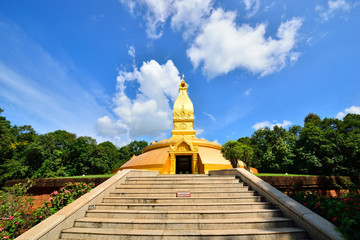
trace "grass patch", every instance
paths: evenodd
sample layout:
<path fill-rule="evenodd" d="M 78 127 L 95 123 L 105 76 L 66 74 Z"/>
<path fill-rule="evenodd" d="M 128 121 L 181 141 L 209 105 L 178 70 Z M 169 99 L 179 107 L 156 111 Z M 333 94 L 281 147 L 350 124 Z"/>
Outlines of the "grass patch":
<path fill-rule="evenodd" d="M 307 177 L 312 176 L 318 176 L 316 175 L 309 175 L 293 174 L 289 174 L 273 173 L 254 173 L 255 176 L 303 176 Z"/>
<path fill-rule="evenodd" d="M 56 177 L 59 178 L 109 178 L 115 175 L 116 174 L 104 174 L 100 175 L 90 175 L 80 176 L 76 176 L 60 177 Z"/>

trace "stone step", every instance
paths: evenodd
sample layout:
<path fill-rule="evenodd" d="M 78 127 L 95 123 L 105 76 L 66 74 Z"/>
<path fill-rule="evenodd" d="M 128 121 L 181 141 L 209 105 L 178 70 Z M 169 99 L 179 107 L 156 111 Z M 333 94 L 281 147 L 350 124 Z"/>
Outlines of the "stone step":
<path fill-rule="evenodd" d="M 180 192 L 184 191 L 197 192 L 214 192 L 214 187 L 193 188 L 181 187 L 176 187 L 170 188 L 172 187 L 164 188 L 145 188 L 147 187 L 139 188 L 133 188 L 129 187 L 125 188 L 121 187 L 116 187 L 114 191 L 115 193 L 124 192 L 129 193 L 138 192 L 145 193 L 150 192 L 148 193 L 157 192 Z M 237 187 L 219 187 L 216 189 L 226 192 L 248 191 L 249 187 L 247 186 L 239 186 Z"/>
<path fill-rule="evenodd" d="M 127 179 L 125 182 L 128 184 L 138 183 L 139 184 L 154 184 L 161 183 L 172 184 L 181 183 L 198 184 L 203 184 L 222 183 L 237 183 L 240 181 L 237 179 L 208 179 L 210 180 L 202 179 L 198 180 L 184 179 L 172 179 L 174 180 L 169 179 L 165 179 L 147 180 L 135 180 Z"/>
<path fill-rule="evenodd" d="M 134 192 L 141 193 L 161 193 L 166 192 L 171 193 L 175 193 L 179 192 L 178 189 L 171 188 L 165 189 L 149 189 L 145 188 L 141 189 L 133 189 L 129 188 L 127 189 L 119 188 L 115 188 L 113 192 L 111 193 L 130 193 Z M 227 190 L 227 188 L 224 189 L 220 187 L 221 188 L 201 189 L 192 189 L 191 193 L 219 193 L 223 192 L 228 193 L 235 192 L 255 192 L 251 190 L 250 191 L 248 186 L 244 186 L 244 187 L 235 188 L 235 190 Z"/>
<path fill-rule="evenodd" d="M 214 177 L 207 174 L 159 174 L 161 175 L 157 175 L 157 177 L 184 177 L 182 176 L 189 177 Z M 222 176 L 217 176 L 220 177 Z M 228 177 L 227 175 L 226 177 Z"/>
<path fill-rule="evenodd" d="M 83 218 L 76 220 L 75 227 L 90 228 L 99 228 L 122 229 L 136 229 L 143 230 L 141 229 L 152 230 L 199 230 L 232 229 L 246 229 L 250 228 L 257 229 L 281 227 L 293 227 L 294 225 L 292 219 L 277 217 L 279 218 L 261 218 L 239 219 L 184 219 L 180 220 L 174 219 L 121 219 L 99 218 Z"/>
<path fill-rule="evenodd" d="M 102 202 L 109 203 L 176 203 L 227 203 L 250 202 L 259 202 L 264 199 L 260 196 L 244 196 L 240 197 L 192 197 L 188 198 L 170 197 L 114 197 L 105 197 Z"/>
<path fill-rule="evenodd" d="M 163 183 L 159 182 L 161 183 L 152 183 L 144 184 L 140 183 L 132 184 L 122 184 L 117 187 L 118 188 L 175 188 L 179 187 L 194 188 L 201 188 L 205 187 L 206 188 L 210 187 L 214 188 L 223 187 L 240 187 L 245 186 L 243 182 L 231 183 L 209 183 L 205 184 L 191 183 L 179 183 L 173 184 Z"/>
<path fill-rule="evenodd" d="M 130 177 L 122 184 L 114 189 L 108 197 L 104 197 L 101 203 L 96 203 L 95 208 L 87 211 L 85 217 L 76 220 L 73 227 L 62 231 L 60 239 L 84 239 L 88 240 L 95 239 L 137 239 L 145 240 L 149 239 L 190 240 L 224 240 L 234 239 L 271 240 L 308 239 L 305 231 L 294 226 L 294 222 L 290 219 L 283 217 L 281 211 L 262 198 L 233 176 L 210 177 L 206 175 L 160 175 L 156 177 Z M 190 192 L 192 197 L 176 197 L 177 192 Z"/>
<path fill-rule="evenodd" d="M 191 174 L 185 175 L 187 174 L 181 174 L 183 175 L 177 174 L 179 175 L 165 175 L 151 176 L 146 176 L 140 177 L 142 176 L 133 177 L 129 177 L 126 179 L 233 179 L 237 177 L 233 176 L 217 176 L 201 175 Z"/>
<path fill-rule="evenodd" d="M 73 228 L 62 230 L 61 239 L 84 239 L 88 240 L 95 239 L 105 239 L 103 240 L 112 239 L 130 239 L 135 240 L 160 239 L 179 240 L 188 239 L 193 240 L 204 239 L 229 240 L 227 239 L 246 240 L 252 239 L 277 240 L 287 240 L 292 239 L 307 238 L 307 233 L 303 230 L 295 227 L 283 228 L 257 229 L 241 229 L 219 230 L 144 230 L 140 231 L 136 229 L 117 229 L 95 228 Z"/>
<path fill-rule="evenodd" d="M 96 218 L 120 218 L 143 219 L 196 219 L 214 219 L 218 218 L 227 219 L 247 218 L 272 217 L 282 217 L 280 210 L 276 209 L 264 209 L 230 210 L 193 210 L 189 211 L 185 210 L 175 211 L 144 210 L 105 210 L 95 209 L 93 210 L 88 210 L 85 217 Z"/>
<path fill-rule="evenodd" d="M 124 210 L 128 209 L 135 210 L 149 210 L 170 211 L 181 210 L 186 209 L 187 211 L 194 210 L 231 210 L 268 209 L 273 208 L 273 205 L 267 202 L 253 202 L 251 203 L 185 203 L 181 204 L 177 203 L 176 204 L 172 203 L 167 203 L 161 204 L 157 203 L 155 204 L 151 203 L 149 204 L 141 203 L 137 204 L 135 203 L 131 204 L 127 203 L 98 203 L 95 205 L 95 209 L 102 210 L 110 209 L 113 210 Z"/>
<path fill-rule="evenodd" d="M 177 191 L 172 191 L 162 192 L 153 190 L 146 192 L 127 192 L 124 190 L 119 190 L 117 191 L 111 192 L 109 196 L 112 197 L 120 197 L 118 196 L 128 197 L 176 197 Z M 250 196 L 254 196 L 255 192 L 250 190 L 248 191 L 218 191 L 220 192 L 214 191 L 203 192 L 193 191 L 191 193 L 191 197 L 235 197 Z"/>

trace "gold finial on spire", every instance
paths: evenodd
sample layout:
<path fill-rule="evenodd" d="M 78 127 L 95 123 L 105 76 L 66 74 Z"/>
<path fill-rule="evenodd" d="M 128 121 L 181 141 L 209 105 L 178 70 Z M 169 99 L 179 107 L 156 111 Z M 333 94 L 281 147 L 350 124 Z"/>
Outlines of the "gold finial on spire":
<path fill-rule="evenodd" d="M 183 73 L 182 75 L 182 79 L 179 86 L 179 94 L 175 102 L 174 101 L 173 114 L 174 130 L 172 131 L 172 135 L 181 136 L 188 135 L 186 136 L 191 136 L 195 139 L 195 130 L 193 129 L 194 115 L 193 105 L 188 95 L 187 90 L 187 85 L 184 79 L 185 77 Z"/>

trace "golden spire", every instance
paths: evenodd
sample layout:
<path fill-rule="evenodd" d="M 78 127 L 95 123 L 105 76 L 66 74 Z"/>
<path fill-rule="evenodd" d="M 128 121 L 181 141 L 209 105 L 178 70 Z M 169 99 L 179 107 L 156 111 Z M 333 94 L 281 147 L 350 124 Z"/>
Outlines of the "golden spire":
<path fill-rule="evenodd" d="M 173 136 L 176 135 L 190 135 L 195 137 L 195 130 L 193 129 L 194 115 L 193 105 L 187 93 L 187 89 L 188 87 L 185 81 L 184 80 L 184 73 L 182 76 L 182 81 L 180 82 L 179 89 L 179 94 L 174 104 L 173 111 L 173 117 L 174 129 L 172 132 Z"/>

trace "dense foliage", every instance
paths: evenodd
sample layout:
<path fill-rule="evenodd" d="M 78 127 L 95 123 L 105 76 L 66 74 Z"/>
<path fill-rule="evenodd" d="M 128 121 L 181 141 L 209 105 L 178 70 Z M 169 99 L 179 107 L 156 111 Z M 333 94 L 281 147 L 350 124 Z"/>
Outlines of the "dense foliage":
<path fill-rule="evenodd" d="M 33 198 L 27 198 L 27 191 L 33 184 L 30 180 L 24 184 L 20 183 L 15 185 L 12 187 L 7 187 L 0 191 L 0 239 L 12 239 L 20 234 L 20 230 L 31 227 L 32 217 L 29 211 L 33 204 Z"/>
<path fill-rule="evenodd" d="M 34 225 L 44 220 L 67 205 L 71 203 L 78 198 L 93 189 L 95 185 L 94 183 L 87 184 L 83 182 L 76 182 L 74 183 L 70 182 L 65 184 L 65 187 L 62 187 L 60 190 L 52 192 L 49 199 L 43 203 L 43 205 L 37 210 L 33 213 L 34 219 Z"/>
<path fill-rule="evenodd" d="M 0 191 L 0 239 L 14 239 L 24 231 L 29 229 L 50 216 L 75 200 L 91 190 L 95 184 L 91 183 L 87 184 L 82 182 L 66 183 L 65 187 L 53 192 L 50 197 L 40 208 L 35 211 L 31 211 L 33 200 L 27 193 L 28 189 L 33 185 L 33 182 L 29 181 L 23 184 L 21 183 L 15 185 L 11 187 L 7 187 Z"/>
<path fill-rule="evenodd" d="M 341 232 L 344 238 L 350 240 L 356 239 L 360 239 L 360 196 L 356 189 L 358 188 L 358 185 L 354 185 L 353 187 L 349 186 L 344 186 L 346 189 L 355 189 L 349 193 L 345 193 L 338 198 L 324 197 L 313 191 L 302 191 L 298 192 L 293 189 L 289 189 L 286 193 L 287 195 L 302 204 L 328 220 L 337 226 L 337 230 Z"/>
<path fill-rule="evenodd" d="M 0 184 L 1 187 L 7 179 L 37 178 L 58 177 L 82 175 L 88 175 L 109 173 L 112 170 L 118 168 L 133 156 L 141 154 L 141 150 L 148 145 L 146 141 L 134 141 L 125 146 L 118 148 L 110 142 L 105 142 L 97 144 L 95 139 L 85 136 L 78 137 L 74 134 L 61 130 L 44 134 L 39 134 L 30 126 L 14 126 L 4 117 L 0 115 Z M 4 110 L 0 109 L 0 113 Z"/>
<path fill-rule="evenodd" d="M 254 132 L 251 137 L 240 138 L 238 142 L 250 146 L 254 152 L 253 158 L 249 162 L 261 172 L 282 173 L 295 173 L 317 175 L 335 175 L 360 176 L 360 115 L 354 114 L 349 114 L 345 116 L 343 120 L 332 118 L 321 119 L 315 114 L 310 114 L 305 117 L 304 126 L 292 126 L 287 130 L 276 125 L 273 129 L 267 128 L 258 129 Z"/>
<path fill-rule="evenodd" d="M 239 167 L 238 159 L 242 160 L 246 166 L 250 166 L 252 165 L 251 160 L 253 156 L 253 148 L 248 145 L 242 143 L 237 141 L 234 141 L 230 140 L 222 146 L 221 151 L 221 152 L 225 158 L 231 162 L 233 168 Z"/>

